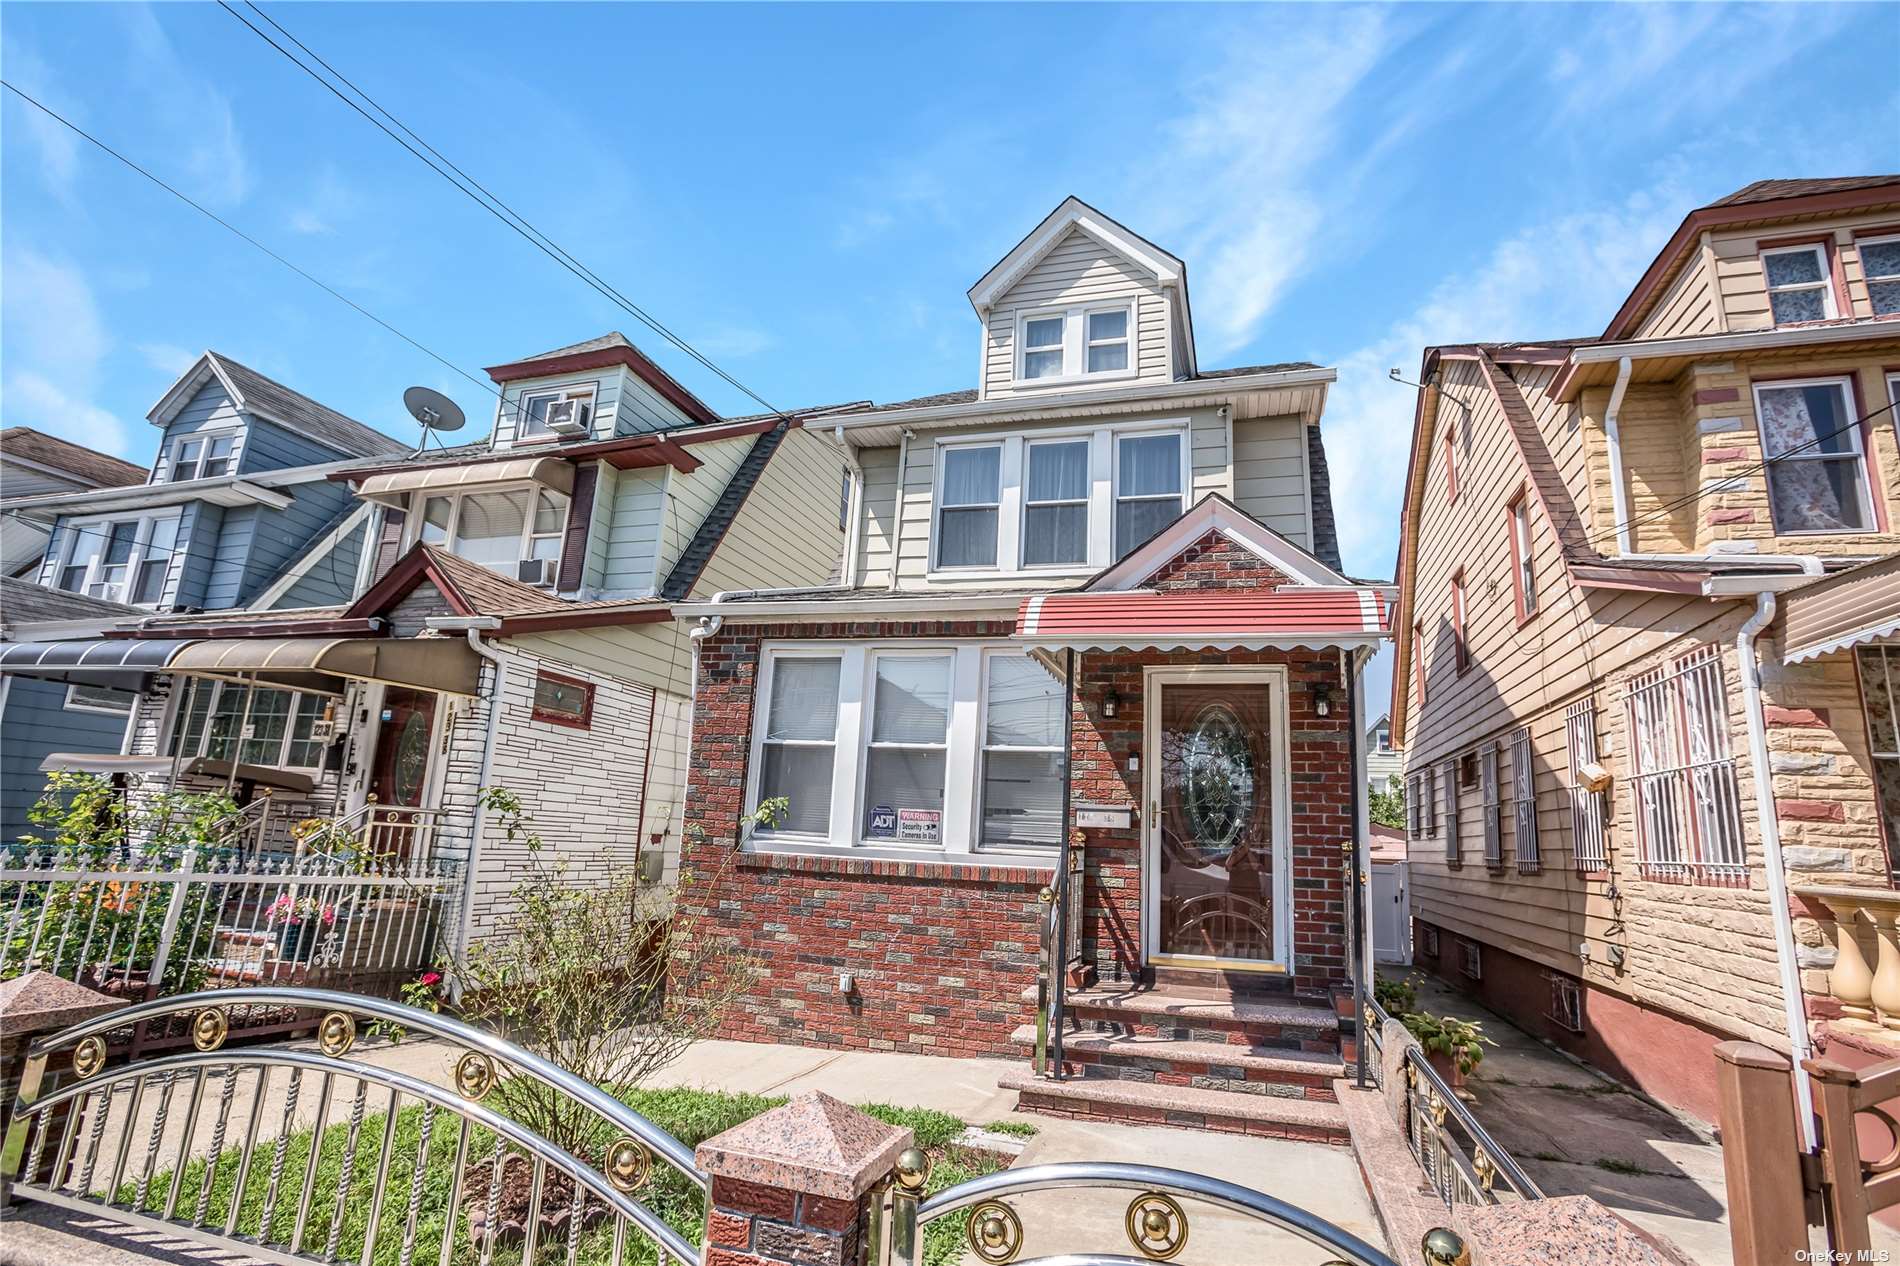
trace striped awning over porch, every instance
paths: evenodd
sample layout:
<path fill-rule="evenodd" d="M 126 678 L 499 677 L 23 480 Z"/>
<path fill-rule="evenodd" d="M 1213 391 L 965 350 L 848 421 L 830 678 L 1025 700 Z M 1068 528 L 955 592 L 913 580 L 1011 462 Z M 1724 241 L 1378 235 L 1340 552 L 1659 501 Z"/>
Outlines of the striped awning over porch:
<path fill-rule="evenodd" d="M 252 637 L 220 639 L 160 639 L 110 638 L 47 642 L 0 643 L 0 671 L 50 679 L 136 687 L 138 677 L 159 672 L 214 677 L 323 692 L 340 690 L 340 679 L 376 681 L 430 691 L 475 695 L 480 665 L 475 652 L 459 637 L 382 638 L 362 637 Z"/>
<path fill-rule="evenodd" d="M 1389 632 L 1390 608 L 1382 591 L 1369 587 L 1291 586 L 1271 591 L 1100 592 L 1042 595 L 1026 599 L 1019 612 L 1014 638 L 1032 648 L 1092 650 L 1135 649 L 1312 649 L 1377 645 Z"/>
<path fill-rule="evenodd" d="M 1844 570 L 1781 594 L 1781 650 L 1784 663 L 1797 663 L 1900 633 L 1900 554 Z"/>

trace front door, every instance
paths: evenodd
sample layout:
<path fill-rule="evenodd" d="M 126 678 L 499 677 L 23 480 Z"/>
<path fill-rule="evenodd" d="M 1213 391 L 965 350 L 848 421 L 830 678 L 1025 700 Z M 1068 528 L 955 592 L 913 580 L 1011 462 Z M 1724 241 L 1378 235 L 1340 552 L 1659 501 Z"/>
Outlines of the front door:
<path fill-rule="evenodd" d="M 408 856 L 418 825 L 418 814 L 404 811 L 422 809 L 434 736 L 437 696 L 432 693 L 390 686 L 384 693 L 382 715 L 371 772 L 370 791 L 377 803 L 370 829 L 372 848 L 377 852 Z"/>
<path fill-rule="evenodd" d="M 1282 669 L 1240 670 L 1150 669 L 1147 676 L 1146 721 L 1149 814 L 1145 832 L 1145 925 L 1149 961 L 1173 966 L 1266 971 L 1285 971 L 1290 943 L 1289 807 L 1286 790 L 1285 678 Z"/>

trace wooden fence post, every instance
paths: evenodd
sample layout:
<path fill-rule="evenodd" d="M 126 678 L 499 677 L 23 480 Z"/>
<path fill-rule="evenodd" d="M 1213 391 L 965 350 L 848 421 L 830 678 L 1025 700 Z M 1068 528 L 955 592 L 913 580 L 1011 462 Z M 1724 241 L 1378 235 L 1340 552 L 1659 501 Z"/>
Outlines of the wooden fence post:
<path fill-rule="evenodd" d="M 1809 1248 L 1808 1225 L 1800 1146 L 1796 1126 L 1791 1064 L 1785 1057 L 1761 1045 L 1727 1040 L 1716 1046 L 1723 1157 L 1733 1253 L 1737 1266 L 1784 1266 Z"/>

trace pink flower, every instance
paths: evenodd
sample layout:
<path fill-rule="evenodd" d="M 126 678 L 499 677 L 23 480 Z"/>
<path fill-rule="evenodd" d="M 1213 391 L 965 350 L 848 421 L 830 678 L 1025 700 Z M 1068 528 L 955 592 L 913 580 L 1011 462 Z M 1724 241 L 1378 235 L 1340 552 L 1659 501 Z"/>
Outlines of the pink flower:
<path fill-rule="evenodd" d="M 440 983 L 442 978 L 439 973 L 431 972 L 427 972 L 420 978 L 420 982 L 423 986 L 432 987 Z"/>

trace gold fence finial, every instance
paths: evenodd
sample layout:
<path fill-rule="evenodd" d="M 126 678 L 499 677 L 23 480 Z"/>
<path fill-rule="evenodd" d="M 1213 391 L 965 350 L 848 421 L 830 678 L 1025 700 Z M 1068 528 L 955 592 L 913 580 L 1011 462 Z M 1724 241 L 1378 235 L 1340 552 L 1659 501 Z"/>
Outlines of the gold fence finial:
<path fill-rule="evenodd" d="M 1470 1251 L 1463 1238 L 1450 1228 L 1438 1227 L 1427 1232 L 1421 1243 L 1422 1258 L 1426 1266 L 1470 1266 L 1471 1258 Z"/>

